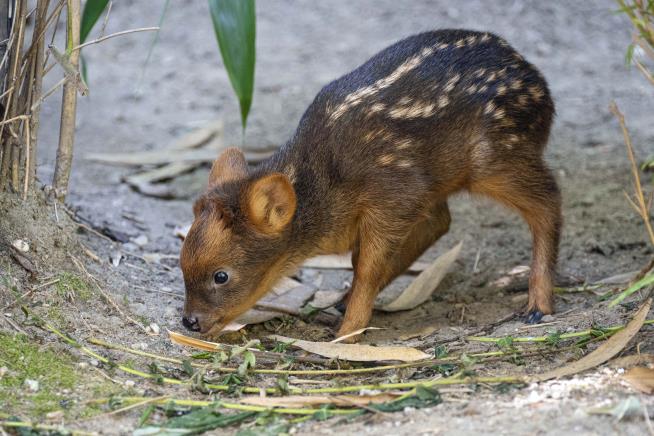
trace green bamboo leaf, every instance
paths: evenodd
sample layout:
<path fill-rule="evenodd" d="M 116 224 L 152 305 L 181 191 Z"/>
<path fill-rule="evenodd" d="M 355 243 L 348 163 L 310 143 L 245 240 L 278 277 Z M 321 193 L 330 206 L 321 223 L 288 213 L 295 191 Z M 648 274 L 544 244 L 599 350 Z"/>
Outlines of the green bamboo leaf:
<path fill-rule="evenodd" d="M 641 289 L 649 285 L 654 284 L 654 273 L 650 273 L 652 274 L 647 275 L 632 285 L 622 292 L 614 299 L 609 303 L 608 307 L 612 307 L 618 304 L 631 295 Z"/>
<path fill-rule="evenodd" d="M 245 129 L 248 114 L 251 106 L 254 82 L 256 21 L 255 14 L 255 0 L 208 0 L 215 32 L 223 61 L 231 83 L 239 101 L 243 129 Z"/>
<path fill-rule="evenodd" d="M 80 27 L 80 43 L 84 43 L 92 29 L 106 8 L 110 0 L 87 0 L 84 6 Z"/>

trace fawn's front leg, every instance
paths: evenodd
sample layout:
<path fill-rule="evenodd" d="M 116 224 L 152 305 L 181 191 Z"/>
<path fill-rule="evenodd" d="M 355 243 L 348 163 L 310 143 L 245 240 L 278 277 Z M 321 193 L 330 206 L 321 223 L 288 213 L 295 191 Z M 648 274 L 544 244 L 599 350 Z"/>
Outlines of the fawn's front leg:
<path fill-rule="evenodd" d="M 375 299 L 380 290 L 408 268 L 422 253 L 448 231 L 450 222 L 450 216 L 447 202 L 440 202 L 433 205 L 427 217 L 412 226 L 410 230 L 400 243 L 395 244 L 391 241 L 384 241 L 367 239 L 363 238 L 353 252 L 354 277 L 351 291 L 349 293 L 346 312 L 338 334 L 339 337 L 368 326 L 372 313 Z M 351 337 L 349 342 L 354 342 L 357 337 Z"/>

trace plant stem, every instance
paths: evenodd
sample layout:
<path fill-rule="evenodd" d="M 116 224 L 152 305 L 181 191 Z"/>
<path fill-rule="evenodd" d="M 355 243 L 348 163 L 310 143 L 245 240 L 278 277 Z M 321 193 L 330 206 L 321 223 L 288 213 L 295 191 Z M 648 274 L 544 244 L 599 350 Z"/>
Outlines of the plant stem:
<path fill-rule="evenodd" d="M 631 166 L 632 174 L 635 187 L 635 196 L 637 203 L 636 210 L 641 217 L 648 233 L 651 244 L 654 245 L 654 232 L 649 215 L 649 209 L 645 198 L 640 179 L 639 169 L 635 159 L 635 155 L 632 142 L 627 128 L 624 116 L 614 101 L 609 106 L 610 111 L 616 116 L 620 125 Z"/>
<path fill-rule="evenodd" d="M 589 336 L 596 330 L 591 329 L 581 331 L 562 334 L 558 337 L 562 340 L 580 337 Z M 524 337 L 512 338 L 512 342 L 545 342 L 551 337 L 547 336 L 537 336 L 535 337 Z M 470 336 L 470 337 L 465 338 L 470 341 L 490 343 L 498 343 L 506 338 L 502 338 Z M 614 333 L 624 328 L 626 325 L 619 325 L 601 329 L 605 332 L 610 333 Z M 654 324 L 654 319 L 645 320 L 645 325 Z"/>
<path fill-rule="evenodd" d="M 54 195 L 58 200 L 63 201 L 67 192 L 70 174 L 74 141 L 77 99 L 77 91 L 78 87 L 75 81 L 68 80 L 64 85 L 61 114 L 60 130 L 55 169 L 53 180 Z M 77 70 L 79 66 L 80 51 L 72 49 L 80 44 L 80 0 L 67 0 L 67 51 L 70 64 Z"/>
<path fill-rule="evenodd" d="M 65 429 L 65 428 L 61 426 L 40 424 L 36 423 L 19 421 L 0 421 L 0 427 L 11 428 L 30 428 L 35 430 L 50 431 L 54 432 L 58 434 L 69 434 L 75 436 L 79 435 L 80 436 L 95 435 L 96 433 Z"/>

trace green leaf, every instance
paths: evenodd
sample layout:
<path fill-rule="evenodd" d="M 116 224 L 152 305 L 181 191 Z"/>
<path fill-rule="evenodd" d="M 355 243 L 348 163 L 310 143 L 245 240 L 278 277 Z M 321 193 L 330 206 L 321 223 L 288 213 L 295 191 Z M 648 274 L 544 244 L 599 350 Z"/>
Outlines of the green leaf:
<path fill-rule="evenodd" d="M 239 423 L 257 414 L 257 412 L 245 412 L 227 415 L 211 408 L 203 408 L 194 410 L 188 414 L 170 419 L 165 423 L 160 426 L 149 426 L 135 430 L 133 434 L 137 436 L 154 435 L 162 436 L 199 434 L 216 428 L 228 426 Z"/>
<path fill-rule="evenodd" d="M 240 104 L 242 127 L 245 129 L 248 114 L 251 107 L 254 83 L 256 19 L 255 14 L 255 0 L 209 0 L 210 12 L 223 61 L 230 80 Z"/>
<path fill-rule="evenodd" d="M 651 284 L 654 284 L 654 273 L 646 276 L 629 287 L 625 291 L 621 292 L 618 296 L 609 303 L 608 307 L 612 307 L 618 304 L 628 297 L 632 294 L 645 287 Z"/>
<path fill-rule="evenodd" d="M 110 0 L 87 0 L 84 5 L 80 27 L 80 43 L 84 43 L 91 31 L 106 8 Z"/>

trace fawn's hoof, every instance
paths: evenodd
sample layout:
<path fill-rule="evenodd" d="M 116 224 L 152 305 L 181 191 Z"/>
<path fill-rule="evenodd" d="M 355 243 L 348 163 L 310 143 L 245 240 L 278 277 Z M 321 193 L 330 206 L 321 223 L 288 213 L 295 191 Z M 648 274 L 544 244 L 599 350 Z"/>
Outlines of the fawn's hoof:
<path fill-rule="evenodd" d="M 533 310 L 527 313 L 525 320 L 525 323 L 530 324 L 536 324 L 540 323 L 544 315 L 541 311 L 537 310 Z"/>

